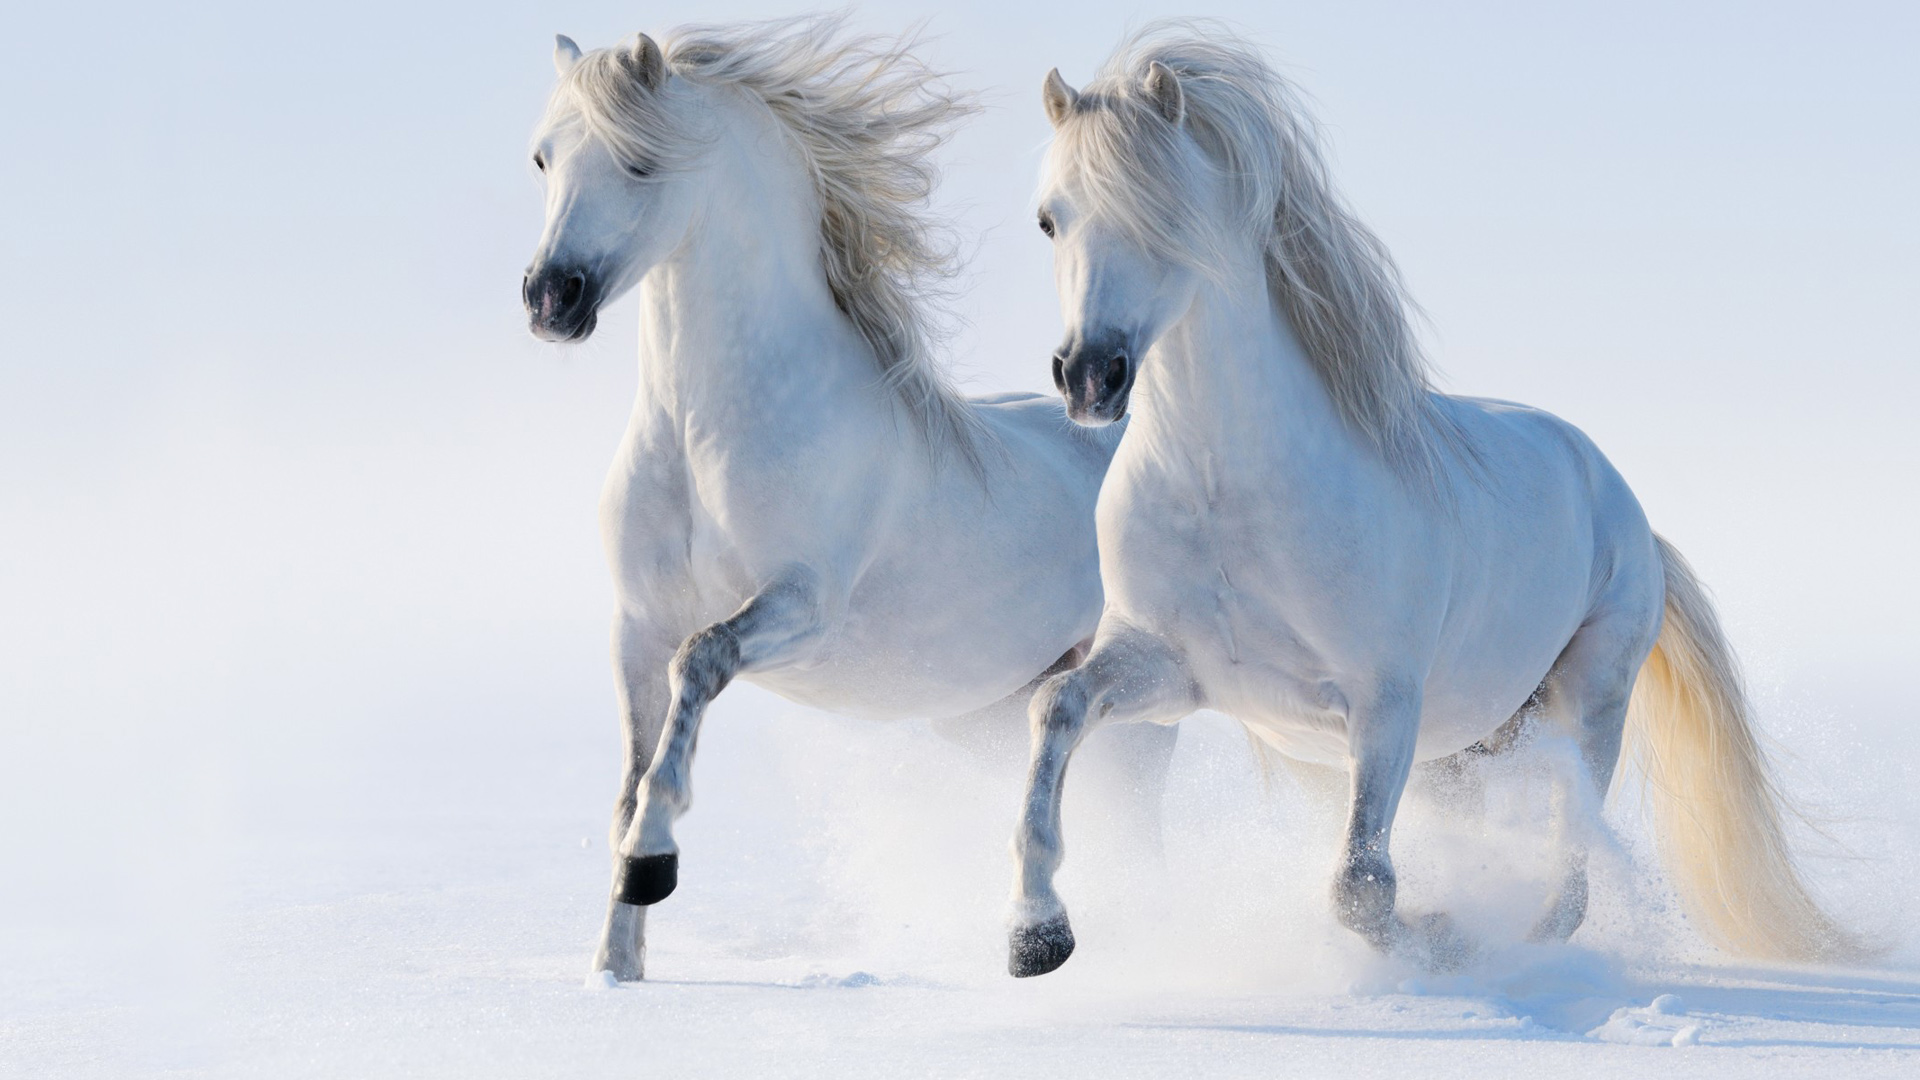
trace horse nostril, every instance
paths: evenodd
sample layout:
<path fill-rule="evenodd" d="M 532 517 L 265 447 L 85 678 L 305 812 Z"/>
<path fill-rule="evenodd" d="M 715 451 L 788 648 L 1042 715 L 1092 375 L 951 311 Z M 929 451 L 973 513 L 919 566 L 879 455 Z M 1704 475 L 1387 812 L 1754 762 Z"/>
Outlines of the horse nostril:
<path fill-rule="evenodd" d="M 570 306 L 579 300 L 584 290 L 584 276 L 580 274 L 571 274 L 565 279 L 561 297 L 561 306 Z"/>
<path fill-rule="evenodd" d="M 1105 379 L 1105 388 L 1110 392 L 1116 392 L 1122 388 L 1126 381 L 1128 363 L 1124 354 L 1113 358 Z"/>
<path fill-rule="evenodd" d="M 532 305 L 532 275 L 529 273 L 523 273 L 522 294 L 523 304 Z"/>
<path fill-rule="evenodd" d="M 1063 393 L 1067 390 L 1067 384 L 1064 372 L 1064 362 L 1062 357 L 1055 355 L 1052 359 L 1052 377 L 1057 390 Z"/>

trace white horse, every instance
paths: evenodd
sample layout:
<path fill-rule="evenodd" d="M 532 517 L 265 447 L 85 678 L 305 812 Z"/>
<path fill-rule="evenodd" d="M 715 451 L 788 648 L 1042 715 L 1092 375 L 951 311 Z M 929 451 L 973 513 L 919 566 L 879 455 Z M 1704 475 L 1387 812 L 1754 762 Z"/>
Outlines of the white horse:
<path fill-rule="evenodd" d="M 1290 89 L 1254 52 L 1193 24 L 1165 23 L 1131 39 L 1083 93 L 1049 73 L 1043 102 L 1056 131 L 1040 193 L 1040 226 L 1051 238 L 1067 333 L 1052 367 L 1073 419 L 1094 426 L 1133 416 L 1099 498 L 1097 525 L 1107 605 L 1085 664 L 1044 683 L 1031 708 L 1033 756 L 1023 820 L 1014 842 L 1019 867 L 1009 960 L 1013 975 L 1044 974 L 1067 960 L 1074 937 L 1052 879 L 1062 855 L 1058 801 L 1069 754 L 1096 725 L 1175 721 L 1201 706 L 1227 712 L 1283 756 L 1350 772 L 1350 816 L 1332 891 L 1339 919 L 1374 945 L 1439 964 L 1464 960 L 1465 945 L 1436 918 L 1412 926 L 1397 914 L 1389 842 L 1397 805 L 1414 763 L 1509 744 L 1529 722 L 1557 728 L 1577 742 L 1584 773 L 1558 785 L 1554 891 L 1531 936 L 1565 940 L 1585 918 L 1587 839 L 1629 730 L 1642 750 L 1671 872 L 1694 917 L 1718 943 L 1756 956 L 1831 957 L 1855 946 L 1809 897 L 1783 838 L 1783 804 L 1755 738 L 1736 666 L 1706 595 L 1674 548 L 1653 534 L 1629 487 L 1581 431 L 1541 410 L 1432 392 L 1391 259 L 1333 192 L 1308 119 Z"/>
<path fill-rule="evenodd" d="M 563 36 L 554 55 L 560 79 L 533 145 L 546 188 L 547 225 L 523 285 L 533 333 L 551 341 L 581 340 L 593 330 L 599 306 L 639 284 L 642 308 L 640 392 L 602 497 L 602 524 L 619 600 L 613 643 L 627 755 L 611 832 L 616 880 L 593 970 L 625 981 L 643 977 L 644 907 L 666 898 L 678 879 L 672 822 L 689 807 L 688 771 L 703 710 L 732 677 L 744 677 L 798 702 L 857 717 L 959 717 L 1006 700 L 1015 731 L 1027 698 L 1012 696 L 1087 642 L 1102 606 L 1092 508 L 1116 439 L 1069 424 L 1058 402 L 1036 394 L 970 400 L 954 393 L 931 361 L 922 286 L 946 258 L 920 209 L 934 178 L 927 156 L 963 108 L 900 44 L 839 36 L 837 19 L 690 31 L 584 54 Z M 1155 800 L 1172 742 L 1134 743 L 1132 787 Z"/>

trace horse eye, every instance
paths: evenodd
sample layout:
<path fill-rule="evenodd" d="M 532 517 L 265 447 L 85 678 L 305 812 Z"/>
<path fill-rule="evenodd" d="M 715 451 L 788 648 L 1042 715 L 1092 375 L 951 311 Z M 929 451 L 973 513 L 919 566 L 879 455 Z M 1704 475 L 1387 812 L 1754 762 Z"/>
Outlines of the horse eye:
<path fill-rule="evenodd" d="M 629 164 L 624 166 L 626 172 L 632 177 L 636 179 L 646 179 L 652 175 L 652 168 L 640 165 Z"/>
<path fill-rule="evenodd" d="M 539 171 L 544 172 L 546 168 L 546 163 L 543 155 L 536 153 L 533 157 L 533 162 Z"/>
<path fill-rule="evenodd" d="M 1052 217 L 1044 212 L 1040 214 L 1038 221 L 1039 227 L 1044 234 L 1050 238 L 1055 235 L 1055 225 Z"/>

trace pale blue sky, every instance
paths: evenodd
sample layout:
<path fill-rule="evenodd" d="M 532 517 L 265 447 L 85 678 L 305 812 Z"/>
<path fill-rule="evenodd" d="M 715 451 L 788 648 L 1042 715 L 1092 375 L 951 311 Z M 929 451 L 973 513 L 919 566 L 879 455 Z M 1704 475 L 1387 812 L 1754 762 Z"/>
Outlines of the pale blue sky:
<path fill-rule="evenodd" d="M 467 709 L 478 719 L 611 725 L 603 640 L 607 601 L 593 501 L 633 393 L 634 308 L 620 304 L 588 346 L 560 352 L 526 337 L 516 288 L 541 222 L 525 141 L 551 80 L 551 34 L 563 30 L 589 46 L 680 22 L 795 12 L 783 4 L 347 4 L 45 5 L 10 13 L 0 66 L 7 256 L 0 264 L 7 343 L 0 353 L 0 730 L 54 746 L 199 730 L 213 758 L 262 735 L 261 710 L 297 700 L 313 725 L 383 725 L 412 710 Z M 1912 5 L 1609 4 L 1222 4 L 1319 102 L 1344 190 L 1396 253 L 1429 314 L 1447 388 L 1539 403 L 1586 427 L 1716 589 L 1760 683 L 1803 726 L 1848 707 L 1846 733 L 1907 724 L 1920 592 L 1914 549 L 1920 351 L 1912 334 L 1920 287 L 1920 18 Z M 972 386 L 1041 388 L 1058 325 L 1044 241 L 1031 225 L 1030 192 L 1046 130 L 1036 88 L 1050 65 L 1083 82 L 1129 23 L 1168 10 L 1142 4 L 866 4 L 858 22 L 889 31 L 929 17 L 933 54 L 991 105 L 953 144 L 940 204 L 977 248 L 954 355 Z"/>

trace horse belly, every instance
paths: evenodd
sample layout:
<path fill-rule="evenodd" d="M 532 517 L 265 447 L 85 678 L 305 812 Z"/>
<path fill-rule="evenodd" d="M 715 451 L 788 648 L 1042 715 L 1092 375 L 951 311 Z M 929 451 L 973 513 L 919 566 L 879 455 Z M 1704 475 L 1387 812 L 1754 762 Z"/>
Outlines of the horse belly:
<path fill-rule="evenodd" d="M 1020 572 L 997 581 L 950 581 L 945 573 L 924 573 L 911 578 L 875 567 L 857 590 L 843 620 L 808 666 L 755 674 L 754 681 L 795 701 L 863 719 L 938 718 L 971 712 L 1000 700 L 1028 683 L 1090 633 L 1099 609 L 1098 585 L 1089 568 L 1084 583 Z"/>
<path fill-rule="evenodd" d="M 1569 537 L 1563 544 L 1542 546 L 1529 558 L 1517 552 L 1485 562 L 1483 572 L 1458 591 L 1428 674 L 1417 754 L 1422 760 L 1446 756 L 1479 742 L 1509 720 L 1532 697 L 1591 610 L 1593 553 L 1590 545 Z M 1463 591 L 1477 597 L 1470 606 L 1459 602 Z"/>
<path fill-rule="evenodd" d="M 1025 676 L 1010 665 L 986 672 L 961 669 L 939 659 L 869 641 L 845 638 L 834 643 L 833 655 L 803 668 L 788 668 L 753 673 L 748 680 L 797 703 L 861 720 L 886 721 L 913 718 L 942 718 L 971 712 L 1006 697 L 1040 672 L 1042 664 Z"/>
<path fill-rule="evenodd" d="M 1249 731 L 1265 745 L 1293 760 L 1342 769 L 1349 767 L 1348 741 L 1343 723 L 1337 731 L 1269 717 L 1243 722 Z"/>
<path fill-rule="evenodd" d="M 1127 551 L 1153 551 L 1154 559 L 1113 558 L 1104 550 L 1111 606 L 1126 622 L 1173 642 L 1185 656 L 1209 706 L 1234 716 L 1271 747 L 1297 760 L 1340 766 L 1347 760 L 1346 681 L 1387 674 L 1415 663 L 1427 673 L 1416 753 L 1421 761 L 1451 755 L 1485 738 L 1507 721 L 1531 696 L 1586 614 L 1592 552 L 1576 542 L 1488 561 L 1469 586 L 1484 599 L 1465 611 L 1443 605 L 1435 592 L 1365 609 L 1394 614 L 1393 620 L 1354 624 L 1352 606 L 1335 603 L 1316 589 L 1330 572 L 1299 564 L 1285 544 L 1261 550 L 1213 537 L 1198 518 L 1187 528 L 1176 515 L 1164 515 L 1150 526 L 1121 522 Z M 1437 647 L 1407 629 L 1415 625 L 1435 625 L 1441 632 Z"/>
<path fill-rule="evenodd" d="M 941 470 L 892 512 L 850 597 L 846 613 L 807 671 L 770 672 L 761 680 L 779 693 L 833 711 L 870 718 L 947 717 L 978 710 L 1020 689 L 1094 632 L 1103 601 L 1092 514 L 1106 453 L 1064 428 L 1057 403 L 1023 398 L 990 414 L 1010 461 L 989 460 L 989 500 L 973 477 Z"/>

